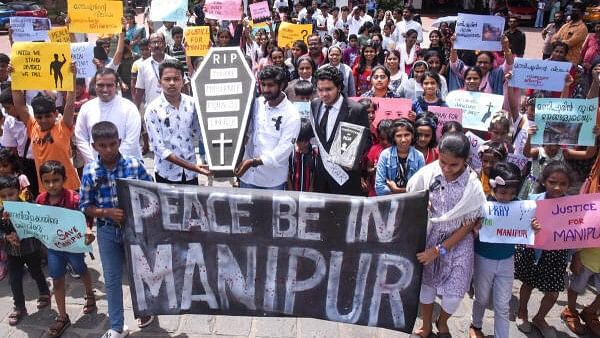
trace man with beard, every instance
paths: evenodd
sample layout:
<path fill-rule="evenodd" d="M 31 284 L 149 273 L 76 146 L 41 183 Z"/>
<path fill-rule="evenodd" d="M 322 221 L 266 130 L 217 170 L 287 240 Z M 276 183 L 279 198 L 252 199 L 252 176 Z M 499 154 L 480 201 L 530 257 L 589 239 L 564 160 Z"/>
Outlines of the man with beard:
<path fill-rule="evenodd" d="M 75 144 L 84 161 L 85 164 L 95 161 L 98 155 L 94 150 L 92 146 L 93 142 L 91 132 L 93 126 L 97 123 L 103 121 L 109 121 L 113 123 L 117 126 L 121 143 L 119 149 L 121 153 L 135 158 L 141 161 L 142 157 L 139 141 L 141 128 L 141 119 L 137 109 L 134 104 L 130 101 L 117 94 L 118 76 L 114 70 L 109 68 L 103 68 L 96 73 L 95 78 L 95 89 L 97 97 L 87 102 L 82 105 L 77 118 L 74 131 L 75 137 Z"/>
<path fill-rule="evenodd" d="M 562 26 L 552 39 L 552 42 L 559 41 L 567 44 L 569 48 L 567 55 L 567 59 L 575 65 L 579 63 L 581 53 L 581 49 L 588 33 L 587 27 L 586 26 L 582 19 L 582 13 L 581 4 L 577 4 L 573 9 L 571 15 L 571 20 Z"/>
<path fill-rule="evenodd" d="M 558 32 L 564 23 L 563 11 L 557 11 L 554 15 L 554 21 L 548 24 L 545 29 L 543 29 L 541 33 L 544 40 L 544 44 L 543 48 L 542 59 L 546 59 L 549 58 L 552 52 L 552 39 L 554 35 Z"/>
<path fill-rule="evenodd" d="M 240 178 L 240 187 L 245 188 L 284 190 L 287 181 L 289 166 L 288 159 L 293 150 L 295 141 L 300 129 L 300 117 L 297 109 L 293 103 L 287 99 L 284 91 L 287 86 L 287 79 L 284 71 L 280 67 L 272 66 L 267 66 L 259 73 L 258 77 L 261 88 L 262 97 L 257 98 L 254 103 L 250 126 L 246 135 L 246 144 L 243 159 L 233 173 Z"/>
<path fill-rule="evenodd" d="M 314 62 L 317 68 L 321 67 L 325 62 L 325 55 L 323 54 L 322 41 L 319 35 L 315 34 L 310 36 L 307 41 L 308 49 L 308 53 Z"/>
<path fill-rule="evenodd" d="M 403 9 L 402 14 L 402 19 L 396 23 L 396 27 L 392 35 L 393 38 L 396 42 L 396 46 L 400 46 L 400 45 L 405 43 L 406 34 L 409 30 L 414 29 L 417 33 L 417 45 L 423 42 L 422 26 L 417 22 L 413 20 L 414 15 L 413 8 L 408 6 Z"/>

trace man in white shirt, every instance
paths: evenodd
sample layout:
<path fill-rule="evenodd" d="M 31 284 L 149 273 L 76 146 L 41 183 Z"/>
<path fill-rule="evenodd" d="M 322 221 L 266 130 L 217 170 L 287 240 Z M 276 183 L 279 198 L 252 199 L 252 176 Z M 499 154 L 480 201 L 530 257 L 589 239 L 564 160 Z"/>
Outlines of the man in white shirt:
<path fill-rule="evenodd" d="M 358 35 L 359 28 L 366 22 L 365 19 L 361 16 L 365 9 L 361 9 L 361 6 L 358 6 L 354 7 L 348 18 L 347 22 L 348 28 L 348 35 L 353 35 L 351 34 Z"/>
<path fill-rule="evenodd" d="M 275 0 L 273 3 L 273 8 L 275 12 L 278 12 L 279 10 L 279 8 L 284 8 L 282 7 L 288 8 L 288 1 L 286 0 Z"/>
<path fill-rule="evenodd" d="M 160 33 L 155 33 L 150 36 L 149 42 L 152 56 L 141 63 L 138 71 L 134 101 L 139 110 L 143 102 L 146 106 L 155 99 L 160 96 L 162 89 L 159 80 L 159 74 L 158 69 L 160 64 L 167 59 L 175 59 L 172 57 L 165 54 L 166 45 L 164 36 Z"/>
<path fill-rule="evenodd" d="M 339 14 L 340 14 L 340 10 L 339 7 L 334 7 L 330 12 L 330 14 L 327 19 L 327 31 L 330 36 L 333 36 L 333 31 L 338 28 L 343 30 L 344 28 L 344 22 L 341 18 Z"/>
<path fill-rule="evenodd" d="M 154 152 L 155 174 L 156 182 L 161 183 L 198 185 L 197 172 L 206 175 L 210 173 L 207 168 L 196 163 L 195 145 L 200 136 L 200 126 L 193 98 L 182 93 L 184 82 L 184 71 L 183 64 L 176 60 L 168 60 L 159 65 L 159 72 L 160 82 L 163 90 L 160 96 L 149 104 L 146 109 L 145 120 L 150 141 Z"/>
<path fill-rule="evenodd" d="M 97 160 L 98 153 L 92 147 L 93 140 L 91 134 L 92 127 L 97 123 L 103 121 L 109 121 L 113 123 L 117 126 L 121 143 L 119 149 L 122 154 L 127 155 L 142 160 L 142 155 L 139 143 L 141 128 L 141 117 L 135 105 L 130 101 L 118 95 L 117 96 L 118 77 L 115 71 L 109 68 L 105 68 L 97 72 L 95 79 L 95 88 L 97 97 L 87 102 L 82 105 L 77 118 L 74 131 L 75 140 L 75 144 L 85 164 Z"/>
<path fill-rule="evenodd" d="M 396 46 L 398 46 L 405 43 L 406 32 L 411 29 L 417 30 L 417 44 L 423 43 L 423 38 L 422 27 L 419 23 L 413 20 L 413 7 L 404 7 L 402 14 L 402 19 L 396 23 L 396 28 L 393 34 L 393 37 L 396 42 Z"/>
<path fill-rule="evenodd" d="M 287 83 L 286 75 L 281 68 L 273 66 L 267 66 L 258 75 L 262 96 L 256 99 L 250 125 L 246 136 L 247 140 L 243 160 L 233 173 L 240 178 L 240 187 L 245 188 L 284 190 L 287 181 L 289 166 L 288 159 L 294 148 L 295 141 L 300 129 L 300 117 L 297 109 L 293 103 L 289 101 L 284 93 Z"/>
<path fill-rule="evenodd" d="M 161 33 L 164 37 L 165 42 L 167 46 L 171 46 L 175 43 L 174 42 L 172 35 L 172 28 L 174 27 L 175 23 L 176 22 L 164 21 L 162 26 L 155 32 L 157 33 Z"/>
<path fill-rule="evenodd" d="M 327 3 L 324 1 L 321 5 L 320 10 L 320 14 L 319 14 L 315 12 L 314 17 L 317 23 L 316 30 L 320 37 L 322 38 L 326 35 L 328 34 L 328 30 L 327 23 L 331 16 L 328 12 L 329 7 Z"/>

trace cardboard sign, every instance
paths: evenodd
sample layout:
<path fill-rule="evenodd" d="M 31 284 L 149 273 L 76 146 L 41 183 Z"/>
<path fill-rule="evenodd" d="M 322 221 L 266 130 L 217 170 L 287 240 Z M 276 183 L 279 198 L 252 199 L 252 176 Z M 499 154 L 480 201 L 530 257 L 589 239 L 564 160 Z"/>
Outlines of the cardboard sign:
<path fill-rule="evenodd" d="M 47 248 L 55 250 L 76 253 L 92 252 L 92 247 L 85 244 L 85 236 L 87 228 L 85 216 L 82 212 L 58 207 L 48 206 L 31 203 L 19 202 L 3 201 L 4 208 L 9 213 L 11 221 L 19 238 L 22 239 L 34 237 L 41 241 Z"/>
<path fill-rule="evenodd" d="M 298 110 L 300 117 L 303 118 L 309 119 L 311 114 L 311 111 L 310 102 L 306 101 L 295 101 L 297 102 L 293 102 L 296 107 Z"/>
<path fill-rule="evenodd" d="M 572 66 L 571 62 L 561 62 L 546 60 L 516 58 L 513 67 L 513 75 L 510 82 L 511 87 L 540 90 L 556 91 L 561 92 L 564 87 L 566 76 L 569 72 Z"/>
<path fill-rule="evenodd" d="M 34 89 L 43 90 L 50 90 L 71 91 L 74 89 L 73 76 L 70 65 L 71 63 L 71 55 L 70 44 L 66 43 L 22 42 L 17 42 L 13 44 L 11 52 L 11 61 L 14 71 L 11 76 L 12 80 L 12 88 L 15 90 L 30 90 Z"/>
<path fill-rule="evenodd" d="M 600 194 L 584 194 L 552 199 L 537 200 L 537 208 L 535 216 L 538 220 L 542 227 L 536 236 L 534 248 L 550 250 L 566 249 L 589 248 L 600 247 L 600 225 L 597 220 L 600 219 Z"/>
<path fill-rule="evenodd" d="M 271 13 L 269 7 L 269 5 L 267 1 L 262 1 L 260 2 L 254 3 L 249 5 L 251 16 L 254 23 L 264 22 L 265 21 L 269 21 L 271 18 Z"/>
<path fill-rule="evenodd" d="M 126 214 L 123 235 L 134 315 L 191 314 L 308 317 L 355 324 L 383 327 L 408 333 L 412 330 L 417 315 L 422 266 L 416 259 L 416 253 L 425 250 L 428 196 L 425 191 L 370 198 L 284 191 L 221 188 L 158 184 L 134 180 L 119 180 L 117 184 L 118 199 Z"/>
<path fill-rule="evenodd" d="M 493 51 L 502 51 L 501 43 L 504 31 L 505 22 L 505 18 L 501 16 L 485 15 L 478 15 L 459 13 L 458 16 L 455 29 L 456 39 L 454 45 L 454 49 Z"/>
<path fill-rule="evenodd" d="M 330 158 L 333 162 L 348 170 L 357 170 L 360 166 L 367 143 L 368 133 L 369 132 L 365 127 L 350 123 L 344 122 L 340 122 L 335 135 L 329 152 Z"/>
<path fill-rule="evenodd" d="M 67 42 L 67 43 L 71 42 L 70 35 L 69 31 L 67 27 L 52 27 L 49 32 L 48 35 L 51 43 L 52 42 Z"/>
<path fill-rule="evenodd" d="M 398 98 L 391 98 L 369 97 L 368 99 L 372 100 L 377 105 L 377 109 L 375 113 L 375 117 L 373 122 L 373 126 L 376 127 L 381 120 L 388 119 L 394 120 L 402 118 L 407 118 L 412 107 L 412 102 L 410 99 Z M 349 98 L 357 102 L 366 97 L 351 97 Z"/>
<path fill-rule="evenodd" d="M 69 31 L 75 33 L 89 33 L 116 34 L 120 33 L 122 28 L 121 18 L 123 17 L 123 1 L 91 0 L 68 0 L 68 12 L 70 20 L 69 27 Z"/>
<path fill-rule="evenodd" d="M 593 129 L 596 124 L 596 120 L 598 107 L 598 98 L 586 99 L 572 99 L 536 98 L 535 117 L 535 123 L 537 126 L 537 133 L 532 137 L 531 144 L 551 144 L 570 145 L 595 146 L 595 136 L 593 133 Z"/>
<path fill-rule="evenodd" d="M 48 41 L 48 33 L 51 27 L 50 21 L 48 18 L 28 17 L 23 17 L 15 16 L 10 18 L 10 27 L 12 31 L 12 37 L 13 41 Z"/>
<path fill-rule="evenodd" d="M 312 33 L 312 24 L 296 24 L 285 22 L 281 22 L 279 28 L 277 38 L 277 43 L 279 47 L 284 47 L 289 48 L 298 40 L 302 40 L 307 44 L 307 39 Z"/>
<path fill-rule="evenodd" d="M 451 121 L 455 121 L 462 124 L 462 120 L 463 112 L 461 108 L 455 108 L 435 106 L 432 105 L 427 109 L 431 112 L 435 114 L 438 120 L 437 128 L 436 132 L 437 140 L 440 140 L 442 131 L 444 124 Z"/>
<path fill-rule="evenodd" d="M 529 158 L 517 153 L 509 153 L 507 156 L 507 162 L 512 163 L 518 166 L 521 171 L 523 171 L 527 165 L 528 161 L 529 163 Z"/>
<path fill-rule="evenodd" d="M 516 201 L 508 203 L 492 202 L 487 202 L 485 218 L 479 231 L 479 237 L 482 242 L 494 243 L 521 244 L 532 245 L 535 240 L 535 234 L 531 226 L 531 222 L 536 210 L 536 201 L 524 200 L 526 201 Z"/>
<path fill-rule="evenodd" d="M 97 71 L 97 66 L 93 63 L 94 53 L 94 45 L 87 42 L 81 43 L 71 43 L 71 53 L 73 61 L 76 63 L 77 74 L 77 78 L 87 78 L 94 77 Z"/>
<path fill-rule="evenodd" d="M 186 27 L 184 30 L 184 38 L 185 42 L 186 54 L 190 56 L 204 56 L 207 54 L 210 47 L 210 26 L 194 26 L 192 27 Z"/>
<path fill-rule="evenodd" d="M 461 90 L 450 91 L 446 98 L 446 101 L 449 107 L 461 108 L 463 112 L 462 119 L 462 123 L 463 127 L 476 130 L 487 131 L 492 118 L 496 113 L 501 111 L 503 106 L 504 98 L 502 95 L 498 95 L 478 92 L 472 92 Z"/>
<path fill-rule="evenodd" d="M 150 10 L 150 21 L 167 21 L 172 22 L 187 21 L 188 0 L 152 0 Z"/>
<path fill-rule="evenodd" d="M 192 79 L 192 86 L 204 142 L 206 149 L 206 155 L 210 170 L 231 175 L 240 155 L 243 142 L 252 103 L 254 97 L 256 81 L 239 47 L 226 47 L 224 48 L 211 48 Z"/>
<path fill-rule="evenodd" d="M 468 162 L 472 169 L 476 171 L 476 172 L 480 172 L 482 167 L 481 159 L 480 158 L 478 152 L 479 147 L 486 141 L 476 135 L 470 131 L 467 131 L 465 134 L 470 142 L 470 157 Z"/>
<path fill-rule="evenodd" d="M 205 0 L 205 15 L 207 19 L 228 20 L 242 20 L 242 7 L 241 0 Z"/>

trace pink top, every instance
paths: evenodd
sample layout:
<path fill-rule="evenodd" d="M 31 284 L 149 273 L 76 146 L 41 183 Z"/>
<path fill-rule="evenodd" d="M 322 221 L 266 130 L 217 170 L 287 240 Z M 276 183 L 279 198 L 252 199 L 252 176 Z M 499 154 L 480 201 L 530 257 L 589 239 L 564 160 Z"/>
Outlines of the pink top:
<path fill-rule="evenodd" d="M 591 34 L 587 36 L 587 37 L 583 45 L 581 52 L 581 57 L 584 64 L 591 64 L 594 59 L 600 56 L 600 50 L 599 45 L 600 35 L 596 34 Z"/>

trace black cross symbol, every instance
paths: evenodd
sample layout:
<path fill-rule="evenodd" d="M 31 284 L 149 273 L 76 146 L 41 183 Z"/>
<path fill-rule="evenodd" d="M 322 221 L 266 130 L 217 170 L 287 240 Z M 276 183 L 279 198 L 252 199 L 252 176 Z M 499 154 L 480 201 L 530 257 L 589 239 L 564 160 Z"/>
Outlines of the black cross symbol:
<path fill-rule="evenodd" d="M 281 130 L 280 129 L 280 128 L 282 121 L 282 116 L 278 116 L 277 118 L 272 118 L 272 121 L 276 122 L 274 124 L 274 125 L 277 131 Z"/>

